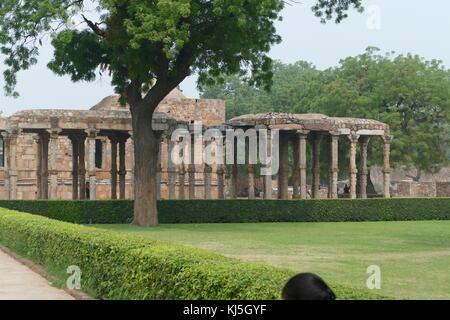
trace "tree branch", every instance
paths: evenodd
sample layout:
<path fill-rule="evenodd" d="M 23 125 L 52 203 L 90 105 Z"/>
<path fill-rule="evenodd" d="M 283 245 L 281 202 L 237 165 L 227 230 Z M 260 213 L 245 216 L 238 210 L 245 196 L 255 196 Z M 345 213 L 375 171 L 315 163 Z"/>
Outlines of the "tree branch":
<path fill-rule="evenodd" d="M 95 33 L 99 36 L 103 38 L 106 38 L 106 32 L 98 27 L 98 24 L 93 22 L 85 17 L 86 16 L 82 15 L 83 19 L 87 24 L 94 32 Z"/>

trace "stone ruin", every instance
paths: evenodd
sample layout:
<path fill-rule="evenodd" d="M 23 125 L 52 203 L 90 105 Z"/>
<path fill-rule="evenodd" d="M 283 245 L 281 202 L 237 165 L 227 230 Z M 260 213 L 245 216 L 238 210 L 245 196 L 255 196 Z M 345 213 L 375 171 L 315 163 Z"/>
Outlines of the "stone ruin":
<path fill-rule="evenodd" d="M 262 197 L 269 198 L 310 198 L 367 197 L 367 147 L 372 138 L 380 138 L 383 144 L 384 166 L 380 169 L 382 189 L 380 196 L 391 197 L 393 190 L 390 179 L 391 170 L 389 160 L 391 138 L 389 131 L 389 126 L 376 120 L 330 117 L 320 114 L 290 114 L 276 113 L 244 115 L 225 121 L 225 102 L 220 100 L 186 98 L 180 90 L 176 89 L 161 102 L 153 119 L 152 127 L 161 133 L 159 187 L 159 197 L 171 199 L 234 198 L 242 196 L 242 189 L 247 188 L 246 198 L 256 198 L 255 190 L 260 189 Z M 131 117 L 128 107 L 119 105 L 118 96 L 109 96 L 88 110 L 38 110 L 20 111 L 9 117 L 0 118 L 1 145 L 0 160 L 0 199 L 133 199 L 133 151 Z M 214 128 L 224 133 L 228 130 L 253 128 L 266 129 L 269 134 L 276 129 L 280 134 L 279 154 L 280 168 L 275 180 L 272 176 L 257 178 L 254 165 L 247 165 L 247 175 L 240 175 L 237 164 L 227 166 L 222 164 L 175 165 L 168 156 L 177 143 L 170 139 L 171 133 L 178 128 L 184 128 L 193 134 L 194 126 L 201 121 L 205 128 Z M 340 139 L 346 139 L 349 143 L 349 167 L 348 194 L 343 194 L 338 182 L 338 147 Z M 330 148 L 330 158 L 328 162 L 328 183 L 324 187 L 320 182 L 320 151 L 323 144 Z M 306 147 L 309 143 L 312 153 L 311 160 L 307 159 Z M 293 150 L 293 160 L 289 161 L 289 143 Z M 306 176 L 310 170 L 309 184 Z"/>

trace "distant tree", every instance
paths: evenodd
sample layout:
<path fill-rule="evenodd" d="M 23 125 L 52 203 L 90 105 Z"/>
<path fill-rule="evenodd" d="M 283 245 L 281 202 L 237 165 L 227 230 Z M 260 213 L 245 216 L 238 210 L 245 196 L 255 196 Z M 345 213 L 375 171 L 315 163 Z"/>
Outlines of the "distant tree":
<path fill-rule="evenodd" d="M 37 62 L 40 41 L 44 35 L 50 35 L 55 49 L 54 58 L 48 65 L 57 75 L 70 75 L 73 81 L 91 81 L 95 79 L 98 71 L 106 71 L 111 73 L 116 92 L 121 95 L 121 101 L 130 105 L 132 117 L 135 153 L 135 185 L 134 224 L 145 226 L 158 224 L 156 201 L 156 178 L 159 138 L 151 126 L 153 114 L 159 103 L 188 76 L 195 72 L 199 75 L 199 82 L 213 84 L 222 75 L 229 75 L 246 70 L 249 83 L 268 89 L 272 82 L 271 60 L 267 55 L 272 45 L 281 42 L 273 23 L 281 18 L 280 13 L 287 1 L 277 0 L 94 0 L 1 0 L 0 5 L 0 52 L 4 55 L 7 68 L 4 72 L 7 93 L 16 96 L 15 89 L 17 72 L 28 69 Z M 361 0 L 316 0 L 313 10 L 323 20 L 334 19 L 338 22 L 344 18 L 350 6 L 361 10 Z M 85 5 L 93 2 L 99 16 L 93 19 L 85 9 Z M 80 13 L 84 24 L 79 27 L 66 23 Z"/>
<path fill-rule="evenodd" d="M 205 85 L 200 87 L 201 98 L 207 98 L 222 99 L 226 101 L 228 119 L 244 114 L 274 112 L 289 112 L 292 107 L 290 99 L 290 94 L 296 84 L 303 80 L 305 83 L 319 73 L 312 64 L 302 61 L 297 62 L 293 64 L 284 64 L 279 61 L 275 61 L 273 65 L 273 83 L 270 90 L 262 90 L 256 86 L 249 85 L 245 78 L 238 75 L 232 75 L 224 77 L 222 81 L 213 85 Z"/>

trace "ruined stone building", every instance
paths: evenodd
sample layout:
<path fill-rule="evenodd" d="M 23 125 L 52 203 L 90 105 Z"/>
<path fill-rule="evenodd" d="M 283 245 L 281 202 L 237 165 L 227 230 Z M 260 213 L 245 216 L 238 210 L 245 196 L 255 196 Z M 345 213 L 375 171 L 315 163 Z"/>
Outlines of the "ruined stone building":
<path fill-rule="evenodd" d="M 335 198 L 345 196 L 352 198 L 367 198 L 367 145 L 377 138 L 383 145 L 384 165 L 378 169 L 376 177 L 380 187 L 379 196 L 406 196 L 398 193 L 391 183 L 391 170 L 389 160 L 391 138 L 388 125 L 374 120 L 330 117 L 319 114 L 289 114 L 275 113 L 239 116 L 226 122 L 225 101 L 219 100 L 186 98 L 180 90 L 176 89 L 160 103 L 153 119 L 152 128 L 161 134 L 160 167 L 158 177 L 160 198 L 177 199 L 231 198 L 239 197 L 290 198 Z M 127 199 L 133 197 L 133 151 L 131 116 L 128 108 L 120 105 L 117 96 L 109 96 L 88 110 L 59 110 L 55 109 L 20 111 L 8 117 L 0 118 L 0 199 Z M 195 125 L 203 123 L 203 129 L 213 129 L 225 136 L 229 130 L 265 129 L 269 135 L 279 129 L 279 171 L 273 176 L 257 177 L 255 165 L 245 166 L 245 176 L 237 165 L 211 164 L 175 164 L 168 155 L 179 142 L 169 140 L 174 130 L 182 128 L 188 132 L 189 145 L 193 146 Z M 338 145 L 343 138 L 349 145 L 348 190 L 342 190 L 342 183 L 338 182 Z M 328 182 L 325 186 L 320 180 L 321 173 L 320 150 L 327 147 L 331 158 L 326 162 Z M 218 145 L 219 141 L 213 138 L 202 142 L 204 146 L 211 144 Z M 191 153 L 194 157 L 194 146 Z"/>
<path fill-rule="evenodd" d="M 0 143 L 0 199 L 95 199 L 132 198 L 133 144 L 131 138 L 131 116 L 127 108 L 120 105 L 117 96 L 113 95 L 106 98 L 88 110 L 39 110 L 21 111 L 5 118 L 0 118 L 0 129 L 2 136 Z M 206 125 L 216 125 L 225 123 L 225 102 L 220 100 L 187 99 L 180 90 L 176 89 L 158 106 L 153 125 L 165 132 L 179 120 L 184 122 L 201 121 Z M 168 192 L 167 144 L 163 142 L 161 150 L 162 181 L 161 188 L 161 197 L 169 197 Z M 198 186 L 196 189 L 197 197 L 203 197 L 202 173 L 197 173 L 196 177 Z"/>

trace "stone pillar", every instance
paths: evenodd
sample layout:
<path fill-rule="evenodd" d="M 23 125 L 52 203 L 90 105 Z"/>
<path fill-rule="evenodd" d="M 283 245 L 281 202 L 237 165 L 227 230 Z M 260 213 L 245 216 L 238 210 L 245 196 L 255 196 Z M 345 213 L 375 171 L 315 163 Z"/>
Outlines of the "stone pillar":
<path fill-rule="evenodd" d="M 329 187 L 328 198 L 338 199 L 338 171 L 339 173 L 338 164 L 338 152 L 339 134 L 330 132 L 331 136 L 330 137 L 330 157 L 329 180 Z"/>
<path fill-rule="evenodd" d="M 316 198 L 314 199 L 320 198 L 320 144 L 323 137 L 322 135 L 316 135 L 312 137 L 312 153 L 313 157 L 312 178 L 312 198 Z"/>
<path fill-rule="evenodd" d="M 176 168 L 172 158 L 172 153 L 174 146 L 174 142 L 170 139 L 169 135 L 166 140 L 167 142 L 167 157 L 168 165 L 167 169 L 168 173 L 168 183 L 169 199 L 176 199 Z"/>
<path fill-rule="evenodd" d="M 119 173 L 118 171 L 119 177 L 119 198 L 121 199 L 125 199 L 126 185 L 126 158 L 125 160 L 126 152 L 126 142 L 128 138 L 127 136 L 124 136 L 119 139 Z"/>
<path fill-rule="evenodd" d="M 85 147 L 86 135 L 83 131 L 83 133 L 79 135 L 78 144 L 79 142 L 79 163 L 78 167 L 79 185 L 79 199 L 81 200 L 85 200 L 86 198 L 86 174 L 85 153 Z"/>
<path fill-rule="evenodd" d="M 297 136 L 296 136 L 292 139 L 293 151 L 293 164 L 292 173 L 293 193 L 292 198 L 295 199 L 299 199 L 300 197 L 300 154 L 299 149 L 300 151 L 300 145 L 299 140 Z"/>
<path fill-rule="evenodd" d="M 135 190 L 134 181 L 134 177 L 135 179 L 134 172 L 135 165 L 134 158 L 134 147 L 133 132 L 131 131 L 130 130 L 129 134 L 131 141 L 130 145 L 131 149 L 131 151 L 129 152 L 131 160 L 131 166 L 132 170 L 130 170 L 130 175 L 131 177 L 130 182 L 131 180 L 130 189 L 131 199 L 134 199 L 134 188 Z"/>
<path fill-rule="evenodd" d="M 298 146 L 299 158 L 299 176 L 300 180 L 299 184 L 300 188 L 300 198 L 302 199 L 306 199 L 307 197 L 307 167 L 306 150 L 307 138 L 309 131 L 303 131 L 299 130 L 298 132 L 297 130 L 299 148 Z"/>
<path fill-rule="evenodd" d="M 279 162 L 278 185 L 278 199 L 289 199 L 288 188 L 288 141 L 289 141 L 286 133 L 280 130 L 279 153 Z"/>
<path fill-rule="evenodd" d="M 157 151 L 157 165 L 156 188 L 156 196 L 158 200 L 161 199 L 161 185 L 162 167 L 161 163 L 162 145 L 162 141 L 163 136 L 160 137 L 159 147 Z"/>
<path fill-rule="evenodd" d="M 350 198 L 355 200 L 356 196 L 357 175 L 358 171 L 356 165 L 356 150 L 359 137 L 360 136 L 355 134 L 351 134 L 347 136 L 350 141 L 350 160 L 349 171 L 350 193 Z"/>
<path fill-rule="evenodd" d="M 233 162 L 231 171 L 230 190 L 230 198 L 232 199 L 236 199 L 238 195 L 238 167 L 237 158 L 238 160 L 237 154 L 238 150 L 237 145 L 237 139 L 233 137 L 234 141 L 233 160 Z"/>
<path fill-rule="evenodd" d="M 217 175 L 218 194 L 218 199 L 224 199 L 225 197 L 225 190 L 224 186 L 225 180 L 225 167 L 223 164 L 219 164 L 221 165 L 218 165 L 216 173 Z"/>
<path fill-rule="evenodd" d="M 72 150 L 72 200 L 78 200 L 79 194 L 78 175 L 79 155 L 79 145 L 77 136 L 73 135 L 70 135 L 69 138 L 71 142 Z"/>
<path fill-rule="evenodd" d="M 96 141 L 98 130 L 92 128 L 87 131 L 88 158 L 87 161 L 88 165 L 89 189 L 89 200 L 96 200 L 96 166 L 95 159 L 96 145 Z"/>
<path fill-rule="evenodd" d="M 190 152 L 189 157 L 190 155 L 190 162 L 188 166 L 188 173 L 189 193 L 189 199 L 195 199 L 195 189 L 196 179 L 195 175 L 196 173 L 196 169 L 194 161 L 195 157 L 194 150 L 194 137 L 195 136 L 191 135 L 191 140 L 189 152 Z"/>
<path fill-rule="evenodd" d="M 180 164 L 179 175 L 179 197 L 177 197 L 181 200 L 184 200 L 185 198 L 185 179 L 186 171 L 184 163 L 182 163 Z"/>
<path fill-rule="evenodd" d="M 248 167 L 248 198 L 250 199 L 254 199 L 255 197 L 255 181 L 256 169 L 254 164 L 249 164 Z"/>
<path fill-rule="evenodd" d="M 36 138 L 35 136 L 35 140 L 37 144 L 37 173 L 36 171 L 37 179 L 37 199 L 48 199 L 48 155 L 49 137 L 47 132 L 40 132 Z"/>
<path fill-rule="evenodd" d="M 204 199 L 210 199 L 212 198 L 211 191 L 212 187 L 211 186 L 212 168 L 210 165 L 205 164 L 204 173 Z"/>
<path fill-rule="evenodd" d="M 360 139 L 360 160 L 359 181 L 359 192 L 358 197 L 361 198 L 367 198 L 367 177 L 368 173 L 367 162 L 367 148 L 370 140 L 370 136 L 362 136 Z"/>
<path fill-rule="evenodd" d="M 250 138 L 247 144 L 246 142 L 246 144 L 245 151 L 247 155 L 248 162 L 247 166 L 248 178 L 248 198 L 250 199 L 254 199 L 255 197 L 255 184 L 256 168 L 254 164 L 250 164 L 250 158 L 251 160 L 250 153 L 250 148 L 249 146 L 250 142 Z"/>
<path fill-rule="evenodd" d="M 264 176 L 264 189 L 265 187 L 264 194 L 264 198 L 267 199 L 272 199 L 273 195 L 272 180 L 272 174 L 270 174 Z M 266 149 L 268 159 L 271 159 L 272 152 L 272 148 L 271 141 L 272 141 L 271 136 L 271 131 L 267 129 L 267 151 Z M 272 173 L 272 163 L 268 162 L 266 166 L 266 171 Z"/>
<path fill-rule="evenodd" d="M 390 164 L 390 145 L 393 137 L 389 135 L 384 135 L 386 136 L 382 136 L 383 144 L 383 157 L 384 161 L 383 170 L 383 194 L 385 198 L 390 198 L 390 175 L 391 171 Z"/>
<path fill-rule="evenodd" d="M 117 176 L 118 172 L 117 165 L 117 152 L 118 140 L 116 136 L 114 135 L 109 136 L 109 137 L 111 145 L 111 193 L 111 199 L 117 199 Z"/>
<path fill-rule="evenodd" d="M 49 198 L 53 200 L 57 199 L 58 176 L 57 163 L 58 139 L 60 130 L 51 129 L 49 131 L 50 135 L 49 144 L 49 176 L 50 180 L 49 191 Z"/>
<path fill-rule="evenodd" d="M 9 175 L 9 135 L 6 131 L 1 133 L 3 141 L 4 167 L 4 180 L 5 200 L 10 200 Z"/>
<path fill-rule="evenodd" d="M 4 168 L 5 176 L 5 181 L 6 199 L 15 200 L 17 199 L 17 182 L 18 178 L 17 157 L 17 139 L 20 133 L 21 133 L 20 129 L 14 129 L 9 131 L 4 134 L 5 150 L 6 157 L 5 158 L 5 170 Z"/>
<path fill-rule="evenodd" d="M 36 143 L 37 148 L 36 157 L 37 155 L 36 163 L 37 161 L 36 176 L 36 188 L 37 192 L 36 193 L 36 199 L 42 199 L 42 149 L 42 145 L 41 136 L 39 133 L 38 135 L 33 137 Z"/>

